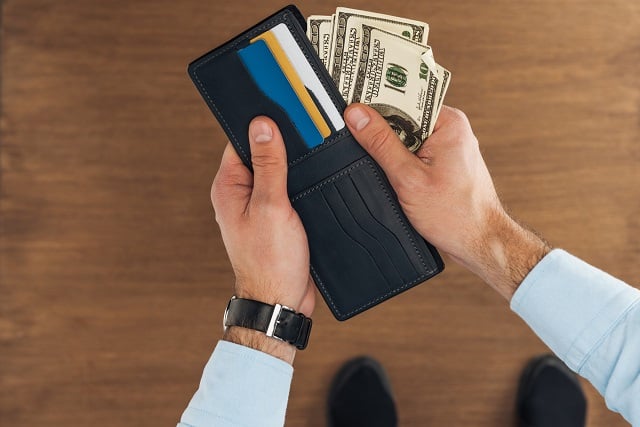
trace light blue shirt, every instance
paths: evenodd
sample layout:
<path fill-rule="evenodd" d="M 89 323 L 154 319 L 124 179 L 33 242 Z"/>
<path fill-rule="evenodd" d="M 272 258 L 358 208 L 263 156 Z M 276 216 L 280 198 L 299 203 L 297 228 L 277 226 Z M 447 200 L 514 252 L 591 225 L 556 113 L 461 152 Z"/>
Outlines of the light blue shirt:
<path fill-rule="evenodd" d="M 511 302 L 511 307 L 570 368 L 589 380 L 604 397 L 608 408 L 619 413 L 634 426 L 640 426 L 640 291 L 561 250 L 553 250 L 537 264 L 519 287 Z M 220 340 L 206 366 L 198 389 L 181 418 L 180 427 L 196 427 L 207 426 L 226 427 L 283 426 L 293 369 L 289 364 L 259 351 Z"/>

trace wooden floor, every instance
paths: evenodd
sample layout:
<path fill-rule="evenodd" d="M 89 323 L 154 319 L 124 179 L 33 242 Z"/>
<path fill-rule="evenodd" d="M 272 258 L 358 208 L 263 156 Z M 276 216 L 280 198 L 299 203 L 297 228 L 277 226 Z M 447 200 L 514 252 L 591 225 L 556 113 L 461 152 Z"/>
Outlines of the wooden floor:
<path fill-rule="evenodd" d="M 197 385 L 202 369 L 222 331 L 219 323 L 234 280 L 209 203 L 209 187 L 219 161 L 226 138 L 187 77 L 186 64 L 286 3 L 273 1 L 128 1 L 6 0 L 2 2 L 0 249 L 0 426 L 174 426 Z M 640 271 L 640 3 L 634 0 L 449 1 L 353 1 L 344 5 L 426 20 L 431 24 L 430 42 L 439 61 L 454 73 L 446 101 L 468 113 L 503 201 L 517 217 L 539 230 L 551 241 L 627 281 L 637 283 Z M 396 394 L 402 426 L 514 426 L 514 394 L 519 373 L 528 358 L 548 350 L 505 303 L 475 277 L 449 261 L 445 274 L 345 323 L 336 322 L 322 302 L 317 309 L 311 347 L 298 355 L 288 414 L 288 426 L 324 426 L 324 400 L 332 374 L 347 358 L 364 353 L 377 357 L 388 369 Z M 626 426 L 619 416 L 608 412 L 598 394 L 585 382 L 589 403 L 589 426 Z M 310 1 L 299 4 L 304 14 L 329 14 L 337 4 Z"/>

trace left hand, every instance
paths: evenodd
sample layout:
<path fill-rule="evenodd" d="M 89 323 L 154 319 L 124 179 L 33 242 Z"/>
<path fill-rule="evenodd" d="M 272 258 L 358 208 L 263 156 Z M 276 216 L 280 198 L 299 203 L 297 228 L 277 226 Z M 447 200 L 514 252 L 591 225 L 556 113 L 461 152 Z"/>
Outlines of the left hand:
<path fill-rule="evenodd" d="M 287 192 L 287 164 L 285 147 L 277 125 L 267 117 L 257 117 L 250 123 L 249 134 L 253 174 L 245 166 L 230 143 L 226 146 L 220 167 L 212 186 L 211 198 L 224 243 L 236 276 L 235 295 L 240 298 L 252 299 L 271 304 L 279 303 L 311 317 L 315 303 L 315 286 L 310 276 L 309 250 L 305 231 L 298 215 L 291 206 Z"/>

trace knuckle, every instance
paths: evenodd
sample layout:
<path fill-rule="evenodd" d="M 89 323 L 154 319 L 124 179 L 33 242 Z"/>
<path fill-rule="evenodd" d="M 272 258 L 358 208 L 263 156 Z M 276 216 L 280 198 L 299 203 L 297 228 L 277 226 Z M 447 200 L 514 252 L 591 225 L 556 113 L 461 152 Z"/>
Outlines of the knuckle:
<path fill-rule="evenodd" d="M 282 166 L 282 159 L 269 153 L 253 153 L 251 158 L 254 168 L 263 169 L 276 169 Z"/>
<path fill-rule="evenodd" d="M 238 181 L 238 176 L 234 173 L 229 171 L 225 171 L 219 170 L 214 179 L 212 184 L 210 193 L 212 202 L 217 203 L 223 199 L 231 190 Z"/>
<path fill-rule="evenodd" d="M 224 203 L 222 203 L 223 198 L 222 198 L 220 193 L 212 191 L 212 204 L 214 212 L 215 221 L 219 224 L 221 224 L 225 221 L 224 208 L 223 210 Z"/>
<path fill-rule="evenodd" d="M 223 215 L 222 214 L 219 209 L 217 209 L 214 205 L 214 217 L 217 224 L 222 225 L 224 221 Z"/>
<path fill-rule="evenodd" d="M 221 202 L 223 198 L 221 193 L 223 193 L 219 185 L 215 179 L 211 187 L 210 195 L 212 204 L 214 211 L 215 219 L 218 224 L 220 224 L 222 220 L 221 206 L 222 204 Z"/>
<path fill-rule="evenodd" d="M 224 204 L 224 200 L 228 197 L 232 190 L 233 182 L 231 177 L 218 173 L 214 179 L 210 191 L 210 196 L 213 207 L 217 210 Z"/>
<path fill-rule="evenodd" d="M 479 147 L 479 141 L 475 135 L 471 131 L 470 134 L 468 138 L 469 144 L 470 146 L 475 147 Z"/>
<path fill-rule="evenodd" d="M 395 134 L 389 126 L 384 126 L 380 125 L 373 129 L 372 130 L 367 137 L 369 145 L 372 151 L 380 153 L 384 152 L 386 146 L 395 135 Z"/>
<path fill-rule="evenodd" d="M 223 190 L 220 177 L 219 175 L 216 175 L 212 184 L 210 191 L 210 196 L 212 203 L 214 207 L 218 204 L 220 199 L 221 199 L 221 193 Z"/>
<path fill-rule="evenodd" d="M 453 121 L 462 122 L 468 122 L 468 119 L 465 113 L 461 110 L 454 107 L 450 107 L 450 112 Z"/>
<path fill-rule="evenodd" d="M 452 117 L 451 121 L 456 125 L 461 127 L 470 128 L 470 123 L 467 116 L 463 111 L 456 108 L 451 108 L 451 117 Z"/>

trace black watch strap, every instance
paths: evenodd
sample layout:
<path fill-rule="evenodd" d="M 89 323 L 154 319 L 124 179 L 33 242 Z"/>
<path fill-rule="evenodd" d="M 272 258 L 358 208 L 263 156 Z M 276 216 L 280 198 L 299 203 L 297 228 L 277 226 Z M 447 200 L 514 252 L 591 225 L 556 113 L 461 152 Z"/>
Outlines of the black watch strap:
<path fill-rule="evenodd" d="M 230 326 L 238 326 L 263 332 L 268 336 L 287 342 L 302 350 L 306 348 L 311 330 L 312 321 L 301 313 L 297 313 L 291 308 L 278 304 L 272 305 L 253 300 L 233 297 L 228 303 L 223 322 L 225 329 Z"/>

